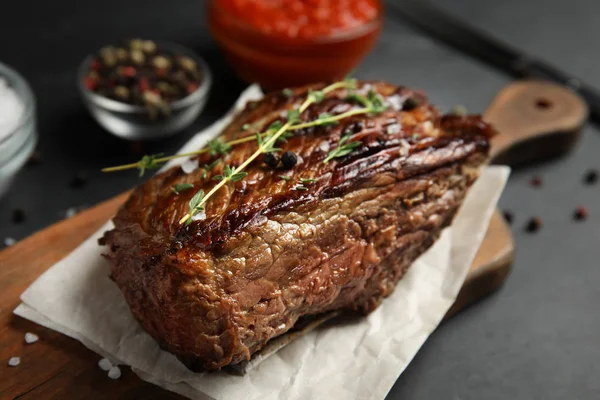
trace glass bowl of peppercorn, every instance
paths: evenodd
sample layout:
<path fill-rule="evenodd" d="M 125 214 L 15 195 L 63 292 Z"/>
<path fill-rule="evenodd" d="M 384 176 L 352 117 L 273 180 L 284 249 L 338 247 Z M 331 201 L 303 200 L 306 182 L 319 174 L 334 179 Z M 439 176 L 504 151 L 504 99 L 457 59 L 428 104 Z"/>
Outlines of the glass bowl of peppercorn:
<path fill-rule="evenodd" d="M 105 46 L 97 53 L 85 59 L 80 67 L 78 75 L 78 86 L 86 106 L 99 124 L 110 132 L 122 138 L 133 140 L 151 140 L 170 136 L 184 129 L 193 122 L 205 106 L 211 84 L 211 75 L 207 64 L 193 52 L 176 44 L 137 39 L 132 39 L 119 46 Z"/>

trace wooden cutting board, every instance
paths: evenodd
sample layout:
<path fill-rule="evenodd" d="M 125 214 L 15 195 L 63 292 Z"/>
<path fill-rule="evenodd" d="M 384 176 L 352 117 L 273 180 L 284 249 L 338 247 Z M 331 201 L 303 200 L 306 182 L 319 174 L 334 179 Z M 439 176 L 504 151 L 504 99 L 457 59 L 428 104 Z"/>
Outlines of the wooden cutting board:
<path fill-rule="evenodd" d="M 111 380 L 96 366 L 100 357 L 88 350 L 77 341 L 13 315 L 12 311 L 19 303 L 19 296 L 39 275 L 74 249 L 113 215 L 126 198 L 126 193 L 102 203 L 71 218 L 55 224 L 0 252 L 0 375 L 0 399 L 161 399 L 181 397 L 142 381 L 127 368 L 122 368 L 123 376 L 118 380 Z M 587 108 L 581 99 L 563 87 L 548 83 L 525 81 L 511 84 L 499 93 L 485 113 L 486 120 L 493 123 L 501 133 L 493 142 L 493 158 L 504 163 L 519 164 L 566 152 L 576 141 L 580 128 L 587 118 Z M 472 265 L 462 290 L 447 316 L 451 315 L 498 289 L 509 274 L 513 256 L 514 245 L 510 229 L 497 211 L 492 218 L 486 237 Z M 40 341 L 30 345 L 24 344 L 24 335 L 28 331 L 39 335 Z M 21 365 L 13 368 L 7 366 L 8 359 L 14 356 L 21 356 Z"/>

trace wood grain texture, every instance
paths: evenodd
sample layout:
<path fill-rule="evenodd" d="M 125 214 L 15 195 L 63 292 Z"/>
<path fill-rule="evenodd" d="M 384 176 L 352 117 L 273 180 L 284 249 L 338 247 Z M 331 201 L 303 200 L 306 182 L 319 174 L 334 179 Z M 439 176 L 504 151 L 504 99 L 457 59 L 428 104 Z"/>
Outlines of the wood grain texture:
<path fill-rule="evenodd" d="M 19 303 L 19 296 L 40 274 L 71 251 L 109 219 L 129 193 L 124 193 L 83 212 L 70 219 L 55 224 L 0 252 L 0 361 L 5 364 L 0 366 L 0 399 L 141 399 L 181 399 L 182 397 L 142 381 L 128 368 L 122 368 L 123 376 L 118 380 L 112 380 L 96 365 L 100 357 L 75 340 L 13 315 L 12 311 Z M 547 142 L 553 148 L 524 154 L 512 151 L 513 146 L 526 142 L 536 143 L 539 138 L 546 140 L 560 135 L 568 138 L 569 144 L 577 139 L 577 132 L 587 115 L 586 109 L 581 110 L 579 100 L 573 101 L 570 92 L 536 82 L 519 82 L 505 88 L 492 103 L 484 118 L 496 125 L 502 133 L 493 143 L 493 152 L 496 159 L 513 164 L 538 159 L 543 152 L 546 156 L 569 150 L 564 141 Z M 499 288 L 509 274 L 514 250 L 514 245 L 509 227 L 497 211 L 491 220 L 486 237 L 471 267 L 464 285 L 454 305 L 448 313 L 448 317 Z M 546 119 L 532 118 L 525 112 L 542 97 L 561 107 L 544 108 Z M 27 331 L 40 335 L 40 341 L 30 345 L 25 344 L 24 336 Z M 21 366 L 9 368 L 6 364 L 11 356 L 21 356 Z"/>

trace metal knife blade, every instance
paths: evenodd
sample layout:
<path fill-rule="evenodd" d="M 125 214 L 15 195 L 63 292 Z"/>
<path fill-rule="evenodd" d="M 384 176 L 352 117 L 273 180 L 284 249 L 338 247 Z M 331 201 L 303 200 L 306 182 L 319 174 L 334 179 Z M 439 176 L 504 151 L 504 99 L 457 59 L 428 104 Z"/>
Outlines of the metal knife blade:
<path fill-rule="evenodd" d="M 551 65 L 510 47 L 509 45 L 441 10 L 425 0 L 388 0 L 386 4 L 387 9 L 409 23 L 416 28 L 468 55 L 518 77 L 537 78 L 548 80 L 567 86 L 580 95 L 585 100 L 589 107 L 591 117 L 596 123 L 600 123 L 600 92 L 591 86 Z"/>

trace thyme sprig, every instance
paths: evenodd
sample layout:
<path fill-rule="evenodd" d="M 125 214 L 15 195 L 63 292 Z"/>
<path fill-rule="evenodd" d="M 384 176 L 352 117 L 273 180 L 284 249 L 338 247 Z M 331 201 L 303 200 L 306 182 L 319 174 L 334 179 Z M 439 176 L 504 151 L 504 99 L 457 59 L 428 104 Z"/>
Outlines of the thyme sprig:
<path fill-rule="evenodd" d="M 234 168 L 226 166 L 223 176 L 220 176 L 220 181 L 205 196 L 202 192 L 202 199 L 192 209 L 190 200 L 190 211 L 180 219 L 180 224 L 186 223 L 194 216 L 193 211 L 197 208 L 202 208 L 208 199 L 229 181 L 236 181 L 242 179 L 248 174 L 242 171 L 259 156 L 267 150 L 273 147 L 277 140 L 288 130 L 290 130 L 292 124 L 289 120 L 280 126 L 274 122 L 266 132 L 269 136 L 263 137 L 256 151 L 239 166 Z M 312 104 L 318 101 L 319 97 L 314 95 L 315 91 L 311 97 L 310 93 L 298 109 L 298 116 L 308 108 Z M 335 83 L 326 87 L 320 91 L 324 94 L 342 87 L 349 86 L 345 81 Z M 348 81 L 352 84 L 355 85 L 355 81 Z"/>
<path fill-rule="evenodd" d="M 386 108 L 383 99 L 377 93 L 370 91 L 366 96 L 352 91 L 356 86 L 356 79 L 348 79 L 332 84 L 320 90 L 310 90 L 306 98 L 297 109 L 288 110 L 286 122 L 276 121 L 271 124 L 265 132 L 258 133 L 227 142 L 216 139 L 209 141 L 206 147 L 198 151 L 164 157 L 160 154 L 145 156 L 138 162 L 124 165 L 106 168 L 101 171 L 107 172 L 138 168 L 142 176 L 145 170 L 158 168 L 158 164 L 176 158 L 194 156 L 208 152 L 212 155 L 227 154 L 234 145 L 253 141 L 257 141 L 257 150 L 239 166 L 235 167 L 226 165 L 222 175 L 218 175 L 212 178 L 219 181 L 207 194 L 202 190 L 198 191 L 189 202 L 189 211 L 179 220 L 181 224 L 190 224 L 194 216 L 204 211 L 204 207 L 210 197 L 228 182 L 236 182 L 247 176 L 247 172 L 242 171 L 261 154 L 281 150 L 274 145 L 279 141 L 283 141 L 292 136 L 294 131 L 314 126 L 322 126 L 338 124 L 340 120 L 356 115 L 383 112 Z M 341 114 L 333 115 L 326 113 L 321 113 L 317 119 L 309 122 L 301 122 L 300 116 L 311 104 L 322 102 L 326 94 L 345 87 L 349 92 L 348 99 L 358 101 L 362 107 L 351 109 Z M 332 159 L 344 156 L 360 145 L 361 141 L 348 142 L 350 136 L 346 135 L 340 141 L 337 148 L 331 151 L 323 162 L 327 163 Z M 205 173 L 221 160 L 217 159 L 209 165 L 204 165 Z M 308 190 L 304 185 L 297 185 L 295 190 Z M 304 184 L 312 183 L 312 179 L 300 180 Z M 287 176 L 279 176 L 286 180 Z M 242 128 L 248 129 L 249 125 Z"/>
<path fill-rule="evenodd" d="M 222 154 L 228 152 L 233 146 L 244 143 L 255 141 L 257 137 L 253 134 L 227 142 L 213 142 L 206 147 L 197 151 L 177 154 L 169 156 L 163 156 L 163 154 L 145 155 L 139 162 L 104 168 L 103 167 L 102 172 L 113 172 L 131 169 L 136 169 L 140 170 L 140 176 L 143 176 L 146 170 L 159 168 L 159 164 L 178 158 L 195 156 L 209 152 L 216 154 Z M 283 141 L 293 135 L 290 131 L 292 131 L 312 126 L 322 125 L 340 120 L 351 116 L 373 112 L 379 109 L 374 107 L 369 101 L 367 97 L 351 91 L 347 98 L 348 99 L 364 98 L 363 109 L 357 109 L 330 117 L 305 123 L 299 123 L 293 122 L 291 126 L 279 137 L 279 141 Z M 356 89 L 357 84 L 355 78 L 346 78 L 345 80 L 331 84 L 320 91 L 312 91 L 311 99 L 315 99 L 321 98 L 320 92 L 324 94 L 340 89 L 346 89 L 351 90 Z M 241 130 L 247 130 L 251 128 L 251 124 L 245 124 Z M 268 130 L 259 134 L 264 137 L 272 133 Z M 304 103 L 310 99 L 308 97 Z"/>

